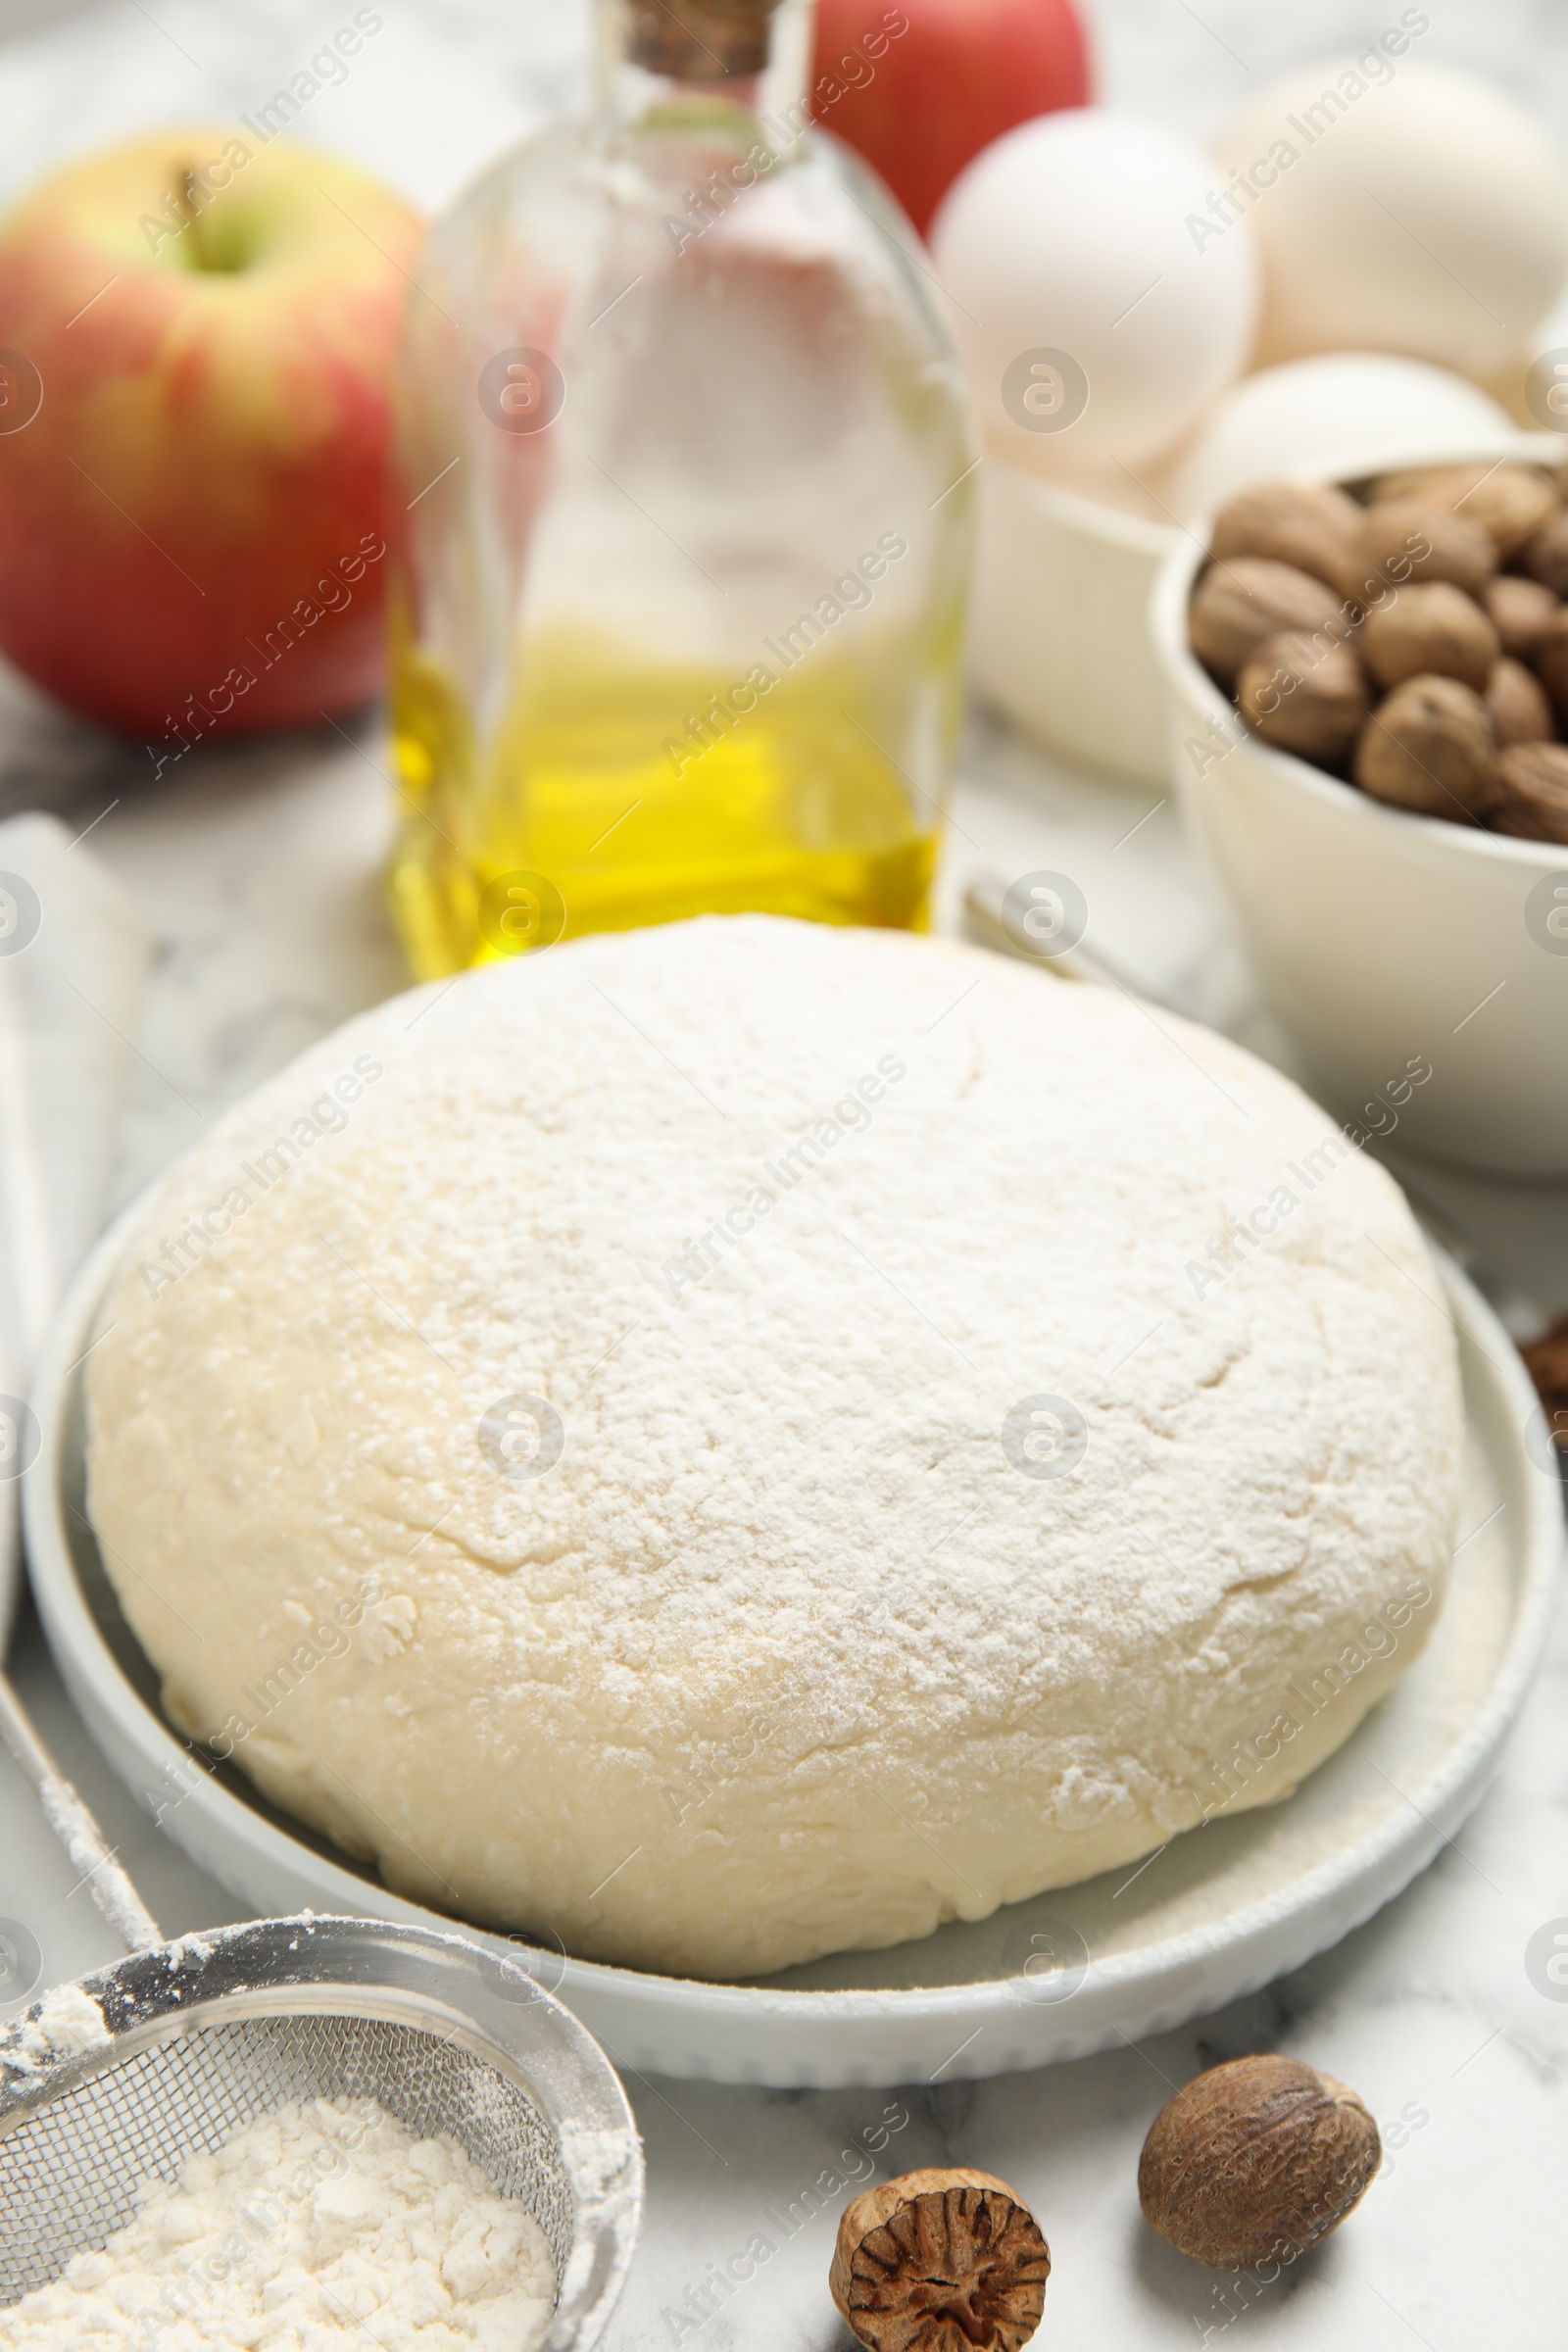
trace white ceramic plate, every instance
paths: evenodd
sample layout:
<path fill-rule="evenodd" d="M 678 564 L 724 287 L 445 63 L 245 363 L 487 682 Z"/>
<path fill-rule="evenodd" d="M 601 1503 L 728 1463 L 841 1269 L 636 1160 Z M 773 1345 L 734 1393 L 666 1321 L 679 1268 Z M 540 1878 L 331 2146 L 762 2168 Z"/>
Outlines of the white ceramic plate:
<path fill-rule="evenodd" d="M 1452 1589 L 1426 1652 L 1341 1750 L 1280 1806 L 1212 1822 L 1179 1838 L 1150 1861 L 883 1952 L 837 1955 L 755 1984 L 721 1984 L 667 1979 L 577 1960 L 470 1928 L 481 1940 L 509 1950 L 568 2003 L 619 2064 L 679 2076 L 793 2086 L 984 2077 L 1074 2057 L 1185 2021 L 1252 1989 L 1335 1941 L 1405 1886 L 1453 1834 L 1486 1788 L 1535 1669 L 1563 1541 L 1560 1493 L 1541 1413 L 1511 1342 L 1466 1279 L 1446 1262 L 1433 1277 L 1434 1314 L 1450 1307 L 1459 1335 L 1469 1419 L 1464 1500 Z M 275 1916 L 306 1908 L 452 1928 L 452 1920 L 392 1895 L 374 1875 L 267 1804 L 238 1771 L 194 1754 L 159 1714 L 157 1679 L 121 1614 L 83 1510 L 81 1361 L 126 1227 L 122 1221 L 84 1268 L 51 1336 L 33 1396 L 44 1439 L 24 1494 L 31 1575 L 48 1641 L 74 1701 L 114 1768 L 180 1846 L 242 1903 Z"/>

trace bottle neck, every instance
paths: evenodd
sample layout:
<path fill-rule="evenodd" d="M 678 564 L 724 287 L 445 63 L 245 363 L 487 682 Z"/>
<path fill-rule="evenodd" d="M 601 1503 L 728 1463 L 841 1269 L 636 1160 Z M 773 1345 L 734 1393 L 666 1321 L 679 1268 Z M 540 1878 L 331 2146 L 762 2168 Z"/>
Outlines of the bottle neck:
<path fill-rule="evenodd" d="M 611 125 L 635 126 L 655 117 L 737 109 L 758 120 L 768 142 L 779 155 L 799 142 L 808 122 L 807 91 L 815 0 L 597 0 L 600 104 Z"/>

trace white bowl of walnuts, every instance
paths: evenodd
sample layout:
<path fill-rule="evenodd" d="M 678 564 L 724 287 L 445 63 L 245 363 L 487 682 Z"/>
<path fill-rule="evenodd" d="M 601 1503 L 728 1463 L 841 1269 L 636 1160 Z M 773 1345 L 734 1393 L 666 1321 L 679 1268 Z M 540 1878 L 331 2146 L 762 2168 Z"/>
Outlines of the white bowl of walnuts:
<path fill-rule="evenodd" d="M 1292 478 L 1247 489 L 1165 564 L 1155 591 L 1152 624 L 1170 694 L 1174 770 L 1186 809 L 1233 906 L 1266 999 L 1298 1050 L 1307 1084 L 1348 1118 L 1460 1165 L 1537 1178 L 1568 1174 L 1568 447 L 1558 436 L 1520 436 L 1481 456 L 1398 468 L 1361 463 L 1336 480 Z"/>

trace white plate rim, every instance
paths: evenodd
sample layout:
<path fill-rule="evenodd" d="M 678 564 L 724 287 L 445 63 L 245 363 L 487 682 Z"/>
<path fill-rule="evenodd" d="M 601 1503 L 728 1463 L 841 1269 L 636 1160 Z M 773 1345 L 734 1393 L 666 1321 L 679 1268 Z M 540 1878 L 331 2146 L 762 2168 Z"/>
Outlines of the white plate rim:
<path fill-rule="evenodd" d="M 1346 1847 L 1245 1908 L 1139 1950 L 1093 1960 L 1078 1995 L 1058 2004 L 1020 2001 L 1003 1978 L 931 1987 L 810 1989 L 671 1978 L 544 1952 L 532 1971 L 611 2047 L 638 2035 L 630 2062 L 681 2077 L 786 2084 L 903 2083 L 925 2072 L 929 2053 L 963 2026 L 1011 2028 L 1006 2055 L 955 2052 L 939 2069 L 947 2080 L 1025 2069 L 1096 2051 L 1128 2034 L 1160 2030 L 1223 2005 L 1334 1943 L 1398 1893 L 1423 1870 L 1486 1790 L 1538 1667 L 1565 1541 L 1559 1485 L 1533 1464 L 1524 1433 L 1541 1408 L 1513 1342 L 1461 1269 L 1429 1240 L 1460 1341 L 1490 1365 L 1508 1429 L 1508 1462 L 1493 1455 L 1500 1486 L 1528 1496 L 1512 1629 L 1486 1697 L 1418 1793 L 1411 1822 L 1396 1811 Z M 108 1230 L 71 1286 L 42 1349 L 31 1398 L 42 1442 L 22 1482 L 29 1578 L 50 1650 L 95 1742 L 130 1788 L 104 1726 L 153 1777 L 189 1757 L 187 1747 L 125 1679 L 79 1586 L 69 1539 L 62 1476 L 74 1376 L 85 1356 L 104 1294 L 162 1176 Z M 467 1936 L 528 1967 L 529 1953 L 505 1936 L 425 1908 L 324 1858 L 210 1779 L 172 1810 L 167 1834 L 244 1901 L 254 1901 L 243 1867 L 215 1867 L 212 1838 L 189 1841 L 188 1808 L 211 1827 L 222 1853 L 258 1859 L 249 1881 L 276 1872 L 318 1885 L 321 1911 L 384 1917 Z"/>

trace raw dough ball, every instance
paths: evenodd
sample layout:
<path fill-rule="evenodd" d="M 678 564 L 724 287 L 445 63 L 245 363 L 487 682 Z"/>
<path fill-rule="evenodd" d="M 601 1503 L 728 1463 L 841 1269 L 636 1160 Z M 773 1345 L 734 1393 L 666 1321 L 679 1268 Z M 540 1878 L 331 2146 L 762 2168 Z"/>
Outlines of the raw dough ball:
<path fill-rule="evenodd" d="M 989 442 L 1022 466 L 1057 477 L 1151 461 L 1182 435 L 1212 397 L 1240 373 L 1250 348 L 1256 317 L 1258 270 L 1250 232 L 1244 224 L 1209 254 L 1198 251 L 1186 222 L 1213 185 L 1214 166 L 1201 152 L 1148 122 L 1096 108 L 1042 117 L 1003 136 L 969 166 L 946 197 L 931 231 L 937 273 L 950 297 L 949 314 Z"/>
<path fill-rule="evenodd" d="M 1271 86 L 1226 124 L 1213 145 L 1234 190 L 1234 207 L 1255 234 L 1264 264 L 1260 356 L 1270 362 L 1332 350 L 1388 349 L 1485 379 L 1517 359 L 1568 275 L 1568 175 L 1542 124 L 1494 86 L 1460 70 L 1407 55 L 1389 56 L 1375 43 L 1358 58 L 1346 56 L 1298 71 Z"/>
<path fill-rule="evenodd" d="M 1454 1530 L 1459 1424 L 1454 1353 L 1424 1246 L 1396 1186 L 1284 1079 L 1209 1032 L 956 944 L 742 916 L 593 938 L 402 996 L 327 1039 L 221 1122 L 149 1204 L 88 1360 L 91 1510 L 120 1597 L 181 1726 L 230 1751 L 268 1795 L 379 1864 L 399 1891 L 470 1918 L 559 1934 L 572 1952 L 710 1978 L 764 1972 L 840 1947 L 878 1947 L 1143 1856 L 1223 1802 L 1277 1798 L 1337 1744 L 1418 1652 L 1437 1615 Z"/>

